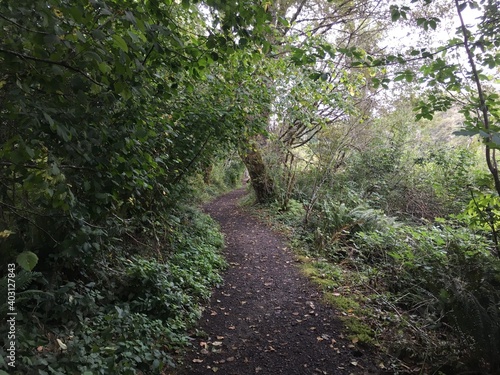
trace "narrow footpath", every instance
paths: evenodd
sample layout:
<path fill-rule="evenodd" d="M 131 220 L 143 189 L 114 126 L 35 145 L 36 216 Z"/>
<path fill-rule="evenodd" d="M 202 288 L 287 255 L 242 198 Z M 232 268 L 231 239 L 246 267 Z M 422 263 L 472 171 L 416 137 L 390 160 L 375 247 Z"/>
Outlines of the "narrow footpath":
<path fill-rule="evenodd" d="M 342 325 L 333 309 L 322 304 L 320 294 L 299 271 L 293 255 L 286 247 L 285 239 L 241 209 L 238 203 L 246 192 L 241 188 L 211 202 L 205 209 L 220 224 L 226 240 L 226 258 L 230 266 L 224 275 L 224 284 L 215 290 L 209 305 L 204 312 L 198 329 L 206 334 L 196 338 L 192 349 L 185 358 L 185 368 L 180 370 L 179 374 L 190 375 L 202 374 L 239 375 L 253 374 L 268 375 L 284 374 L 288 375 L 321 374 L 378 374 L 376 364 L 371 362 L 370 353 L 352 344 L 342 333 Z"/>

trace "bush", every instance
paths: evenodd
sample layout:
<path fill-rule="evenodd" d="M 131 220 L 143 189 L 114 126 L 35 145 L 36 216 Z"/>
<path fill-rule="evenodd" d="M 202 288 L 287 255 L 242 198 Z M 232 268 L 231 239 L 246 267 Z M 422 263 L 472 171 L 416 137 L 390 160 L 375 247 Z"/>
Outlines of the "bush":
<path fill-rule="evenodd" d="M 163 248 L 155 249 L 156 241 L 155 236 L 141 237 L 121 248 L 115 248 L 105 257 L 95 258 L 93 269 L 83 269 L 70 280 L 65 273 L 53 273 L 49 280 L 49 274 L 18 272 L 18 294 L 27 298 L 19 299 L 17 322 L 18 357 L 14 374 L 137 374 L 141 373 L 160 374 L 175 365 L 172 356 L 175 349 L 188 344 L 187 331 L 200 316 L 200 303 L 208 298 L 212 287 L 221 281 L 219 273 L 225 263 L 219 251 L 223 243 L 223 238 L 212 219 L 195 209 L 187 207 L 179 207 L 164 217 L 169 219 L 163 223 L 163 231 L 168 234 L 169 241 L 163 240 Z M 3 340 L 7 340 L 7 327 L 1 326 L 0 333 Z M 148 230 L 145 234 L 158 233 L 161 226 L 158 221 L 155 231 Z M 6 357 L 5 342 L 0 351 L 1 359 Z M 0 369 L 8 370 L 7 364 L 0 362 Z"/>
<path fill-rule="evenodd" d="M 354 243 L 361 253 L 366 252 L 377 255 L 369 257 L 382 271 L 379 276 L 394 295 L 399 306 L 420 316 L 426 322 L 425 326 L 443 330 L 448 340 L 457 344 L 465 351 L 469 352 L 469 361 L 476 361 L 472 366 L 482 365 L 477 358 L 483 358 L 488 361 L 492 369 L 498 369 L 500 363 L 497 357 L 500 341 L 500 260 L 491 254 L 492 243 L 481 234 L 476 233 L 456 222 L 441 219 L 434 225 L 415 227 L 409 226 L 393 227 L 384 231 L 362 232 L 355 234 Z"/>

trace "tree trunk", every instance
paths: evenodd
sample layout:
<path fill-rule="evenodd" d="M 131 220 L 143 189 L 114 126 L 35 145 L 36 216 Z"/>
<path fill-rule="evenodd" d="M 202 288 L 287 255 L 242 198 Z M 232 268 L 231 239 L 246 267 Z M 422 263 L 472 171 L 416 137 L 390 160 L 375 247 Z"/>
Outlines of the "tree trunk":
<path fill-rule="evenodd" d="M 274 197 L 274 183 L 265 164 L 260 150 L 260 146 L 256 140 L 253 139 L 240 146 L 240 151 L 239 149 L 240 156 L 246 167 L 250 176 L 250 180 L 258 203 L 265 203 L 271 201 Z"/>

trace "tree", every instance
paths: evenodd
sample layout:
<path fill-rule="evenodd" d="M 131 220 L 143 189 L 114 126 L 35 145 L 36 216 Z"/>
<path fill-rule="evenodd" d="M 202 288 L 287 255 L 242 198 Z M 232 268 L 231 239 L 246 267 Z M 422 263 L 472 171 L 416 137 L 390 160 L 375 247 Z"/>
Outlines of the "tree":
<path fill-rule="evenodd" d="M 257 18 L 265 12 L 261 7 L 242 2 L 230 7 L 219 17 L 222 27 L 211 26 L 206 17 L 207 5 L 216 13 L 222 3 L 214 1 L 204 5 L 166 1 L 39 1 L 4 2 L 0 7 L 0 26 L 4 33 L 0 46 L 0 97 L 2 104 L 0 111 L 0 208 L 0 231 L 2 235 L 2 259 L 12 261 L 22 248 L 39 256 L 43 264 L 53 255 L 66 268 L 80 261 L 92 263 L 95 254 L 110 246 L 123 231 L 123 220 L 137 221 L 144 215 L 163 215 L 176 200 L 186 177 L 207 161 L 220 146 L 227 143 L 248 123 L 236 122 L 232 98 L 218 82 L 209 76 L 209 68 L 227 59 L 244 45 L 242 35 L 249 33 L 245 25 L 255 24 L 255 34 L 263 21 Z"/>

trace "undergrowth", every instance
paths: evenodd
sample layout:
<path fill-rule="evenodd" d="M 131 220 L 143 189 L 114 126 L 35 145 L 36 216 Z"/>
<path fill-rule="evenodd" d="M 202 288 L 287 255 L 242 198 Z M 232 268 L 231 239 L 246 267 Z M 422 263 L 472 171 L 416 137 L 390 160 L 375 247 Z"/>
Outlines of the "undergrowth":
<path fill-rule="evenodd" d="M 381 368 L 392 373 L 423 374 L 455 374 L 468 371 L 479 374 L 495 374 L 500 368 L 498 354 L 500 347 L 500 262 L 492 250 L 494 246 L 488 233 L 472 228 L 457 216 L 418 223 L 406 222 L 387 216 L 380 210 L 370 208 L 369 204 L 355 197 L 342 202 L 329 200 L 319 203 L 308 221 L 304 221 L 303 211 L 298 208 L 282 213 L 275 204 L 262 211 L 270 220 L 276 223 L 290 235 L 293 246 L 297 249 L 302 270 L 323 292 L 325 302 L 333 306 L 343 321 L 350 339 L 355 343 L 380 347 L 391 360 L 379 363 Z M 301 204 L 292 200 L 292 208 Z"/>
<path fill-rule="evenodd" d="M 175 368 L 174 351 L 188 344 L 187 330 L 200 318 L 200 304 L 209 297 L 211 288 L 221 281 L 219 271 L 226 265 L 219 251 L 223 244 L 222 236 L 211 219 L 196 209 L 184 205 L 169 213 L 169 223 L 163 223 L 163 235 L 160 248 L 156 239 L 132 231 L 122 237 L 121 246 L 94 259 L 93 267 L 79 270 L 79 274 L 29 272 L 23 271 L 17 272 L 16 328 L 17 354 L 15 371 L 3 361 L 7 356 L 7 328 L 3 324 L 0 333 L 3 343 L 0 353 L 0 368 L 12 374 L 86 374 L 161 374 L 168 368 Z M 2 302 L 0 310 L 5 311 L 7 305 Z"/>

